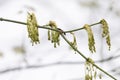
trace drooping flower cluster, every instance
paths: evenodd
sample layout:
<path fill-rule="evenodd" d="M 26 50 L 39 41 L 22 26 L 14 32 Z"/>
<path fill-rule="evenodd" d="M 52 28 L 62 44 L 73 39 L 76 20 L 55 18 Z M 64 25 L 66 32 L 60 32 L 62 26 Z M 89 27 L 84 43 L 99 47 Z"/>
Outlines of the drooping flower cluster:
<path fill-rule="evenodd" d="M 34 42 L 35 44 L 40 43 L 39 38 L 38 27 L 36 18 L 34 13 L 28 13 L 27 20 L 27 24 L 28 36 L 31 40 L 32 45 L 34 45 Z"/>
<path fill-rule="evenodd" d="M 110 36 L 108 24 L 106 20 L 104 19 L 103 18 L 100 22 L 102 25 L 102 37 L 105 38 L 106 38 L 106 42 L 109 47 L 109 51 L 110 50 L 111 44 L 110 40 Z"/>
<path fill-rule="evenodd" d="M 73 37 L 73 41 L 71 42 L 70 42 L 73 47 L 77 49 L 77 43 L 76 39 L 75 34 L 71 32 L 71 33 Z"/>
<path fill-rule="evenodd" d="M 48 40 L 51 40 L 51 43 L 55 43 L 54 44 L 55 49 L 57 45 L 60 45 L 60 33 L 56 31 L 50 30 L 48 30 Z M 53 21 L 49 21 L 48 27 L 49 26 L 51 27 L 49 28 L 56 29 L 57 31 L 57 26 L 55 22 Z"/>
<path fill-rule="evenodd" d="M 91 80 L 96 79 L 97 72 L 95 67 L 93 66 L 94 62 L 91 58 L 88 58 L 88 59 L 85 64 L 85 80 Z"/>
<path fill-rule="evenodd" d="M 84 28 L 87 32 L 88 34 L 88 40 L 89 44 L 88 42 L 89 49 L 92 53 L 95 52 L 96 52 L 95 45 L 94 37 L 90 26 L 87 24 L 86 25 L 85 23 Z"/>

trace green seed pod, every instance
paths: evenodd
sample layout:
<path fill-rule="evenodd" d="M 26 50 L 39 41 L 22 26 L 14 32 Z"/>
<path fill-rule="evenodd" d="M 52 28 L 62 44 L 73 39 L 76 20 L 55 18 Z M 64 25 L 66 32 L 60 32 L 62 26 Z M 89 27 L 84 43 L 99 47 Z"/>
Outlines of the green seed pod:
<path fill-rule="evenodd" d="M 84 28 L 87 32 L 88 34 L 88 40 L 89 44 L 88 42 L 89 49 L 92 53 L 95 52 L 96 52 L 95 45 L 94 37 L 91 29 L 89 25 L 87 23 L 86 25 L 85 23 Z"/>
<path fill-rule="evenodd" d="M 109 47 L 109 51 L 111 47 L 111 45 L 110 36 L 108 24 L 106 20 L 104 19 L 103 18 L 100 22 L 102 25 L 102 37 L 105 38 L 106 38 L 106 42 Z"/>
<path fill-rule="evenodd" d="M 35 44 L 40 43 L 39 41 L 39 37 L 38 28 L 37 21 L 35 16 L 34 13 L 28 13 L 27 20 L 27 24 L 28 36 L 31 40 L 32 45 L 34 45 L 34 42 Z"/>

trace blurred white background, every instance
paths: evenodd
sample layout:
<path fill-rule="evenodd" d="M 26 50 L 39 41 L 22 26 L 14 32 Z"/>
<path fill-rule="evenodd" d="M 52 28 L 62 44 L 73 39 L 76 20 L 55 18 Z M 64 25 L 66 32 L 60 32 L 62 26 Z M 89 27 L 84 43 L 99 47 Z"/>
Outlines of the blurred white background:
<path fill-rule="evenodd" d="M 78 47 L 81 52 L 85 55 L 89 57 L 93 58 L 100 67 L 106 71 L 111 74 L 119 80 L 120 78 L 120 60 L 120 5 L 119 0 L 19 0 L 21 1 L 15 0 L 0 0 L 0 17 L 19 21 L 26 22 L 27 12 L 32 11 L 36 14 L 37 19 L 39 25 L 43 25 L 48 23 L 51 19 L 57 23 L 58 27 L 64 30 L 69 30 L 77 28 L 83 27 L 84 24 L 92 24 L 98 22 L 102 19 L 104 18 L 108 23 L 111 37 L 111 45 L 112 43 L 111 51 L 109 51 L 104 39 L 102 39 L 101 34 L 101 25 L 97 25 L 92 28 L 94 34 L 96 45 L 97 52 L 95 54 L 91 55 L 88 49 L 88 45 L 87 36 L 86 32 L 84 30 L 82 31 L 74 32 L 77 37 Z M 85 60 L 78 54 L 77 54 L 72 50 L 70 48 L 66 42 L 61 38 L 60 46 L 56 48 L 54 48 L 53 44 L 48 41 L 47 38 L 47 30 L 39 29 L 40 39 L 40 44 L 34 46 L 30 43 L 30 39 L 28 37 L 26 26 L 24 25 L 1 21 L 0 24 L 0 80 L 84 80 L 84 64 Z M 103 76 L 101 80 L 113 80 L 107 76 L 103 73 L 98 70 L 98 74 L 102 74 L 102 76 Z M 68 33 L 67 35 L 69 39 L 70 38 L 71 38 Z M 99 78 L 95 79 L 99 80 Z"/>

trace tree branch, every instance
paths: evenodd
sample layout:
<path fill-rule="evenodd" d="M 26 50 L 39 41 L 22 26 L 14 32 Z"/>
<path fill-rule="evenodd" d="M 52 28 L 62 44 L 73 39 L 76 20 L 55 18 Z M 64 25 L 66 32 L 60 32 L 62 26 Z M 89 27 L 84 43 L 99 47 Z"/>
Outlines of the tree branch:
<path fill-rule="evenodd" d="M 73 51 L 75 51 L 80 54 L 83 58 L 94 66 L 101 71 L 110 77 L 115 80 L 117 80 L 117 79 L 105 71 L 94 63 L 93 63 L 90 61 L 89 61 L 87 57 L 83 54 L 76 48 L 71 44 L 63 34 L 63 31 L 62 33 L 60 28 L 56 29 L 49 28 L 44 26 L 38 26 L 38 28 L 48 29 L 53 30 L 59 32 L 62 37 L 69 45 L 70 46 L 75 50 Z M 12 20 L 1 18 L 0 17 L 0 21 L 4 21 L 16 23 L 26 25 L 28 24 L 23 22 Z M 84 28 L 78 28 L 80 29 L 76 29 L 64 32 L 65 33 L 70 33 L 70 32 L 82 30 Z M 96 25 L 101 23 L 100 22 L 97 23 L 89 25 L 92 26 Z M 14 69 L 11 70 L 16 70 L 15 67 Z M 17 68 L 17 70 L 19 69 L 20 69 L 22 68 Z M 30 67 L 32 67 L 31 65 Z M 7 71 L 9 71 L 8 69 Z M 25 68 L 26 68 L 26 67 L 25 66 Z M 6 72 L 6 71 L 5 70 L 5 72 Z"/>

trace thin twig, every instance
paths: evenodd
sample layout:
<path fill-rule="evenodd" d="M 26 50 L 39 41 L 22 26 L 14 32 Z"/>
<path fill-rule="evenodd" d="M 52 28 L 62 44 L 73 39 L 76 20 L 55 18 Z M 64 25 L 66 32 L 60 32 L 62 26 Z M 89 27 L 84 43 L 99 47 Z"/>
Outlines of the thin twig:
<path fill-rule="evenodd" d="M 16 23 L 20 24 L 27 25 L 27 23 L 19 21 L 13 20 L 2 18 L 0 18 L 0 21 L 4 21 L 9 22 Z M 47 25 L 41 26 L 38 25 L 38 28 L 47 29 L 51 30 L 58 31 L 58 30 L 52 28 L 46 27 L 45 26 Z"/>
<path fill-rule="evenodd" d="M 84 29 L 84 27 L 80 28 L 74 29 L 72 30 L 65 31 L 63 32 L 68 33 L 78 31 Z M 89 25 L 90 27 L 101 23 L 99 22 Z"/>

